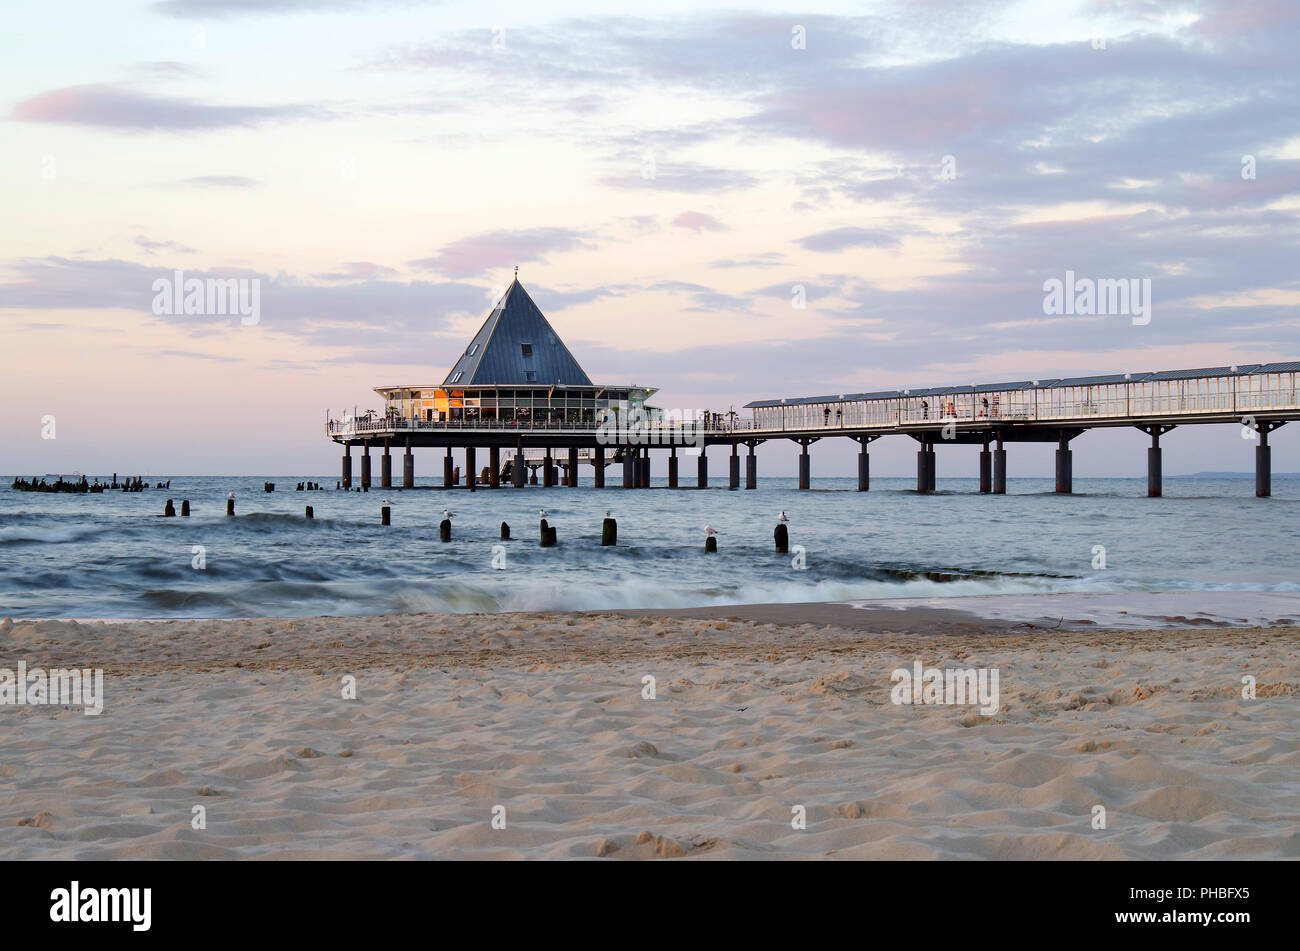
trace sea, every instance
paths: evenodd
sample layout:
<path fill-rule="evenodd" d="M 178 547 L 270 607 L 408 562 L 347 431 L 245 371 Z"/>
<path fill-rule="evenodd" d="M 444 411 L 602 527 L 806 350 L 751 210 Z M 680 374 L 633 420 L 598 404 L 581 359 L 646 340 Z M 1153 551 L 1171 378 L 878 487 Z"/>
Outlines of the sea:
<path fill-rule="evenodd" d="M 760 478 L 756 490 L 668 489 L 659 478 L 650 489 L 539 487 L 447 491 L 431 478 L 410 489 L 335 490 L 335 476 L 171 477 L 171 488 L 84 495 L 20 492 L 0 485 L 0 617 L 29 618 L 293 617 L 335 615 L 681 608 L 750 603 L 895 600 L 958 606 L 1047 594 L 1073 595 L 1075 605 L 1096 604 L 1095 595 L 1145 595 L 1233 616 L 1258 603 L 1276 614 L 1299 609 L 1300 558 L 1297 554 L 1300 479 L 1275 479 L 1272 499 L 1256 499 L 1250 478 L 1165 478 L 1163 498 L 1147 498 L 1145 479 L 1076 479 L 1074 495 L 1056 495 L 1050 479 L 1010 479 L 1006 496 L 980 495 L 974 479 L 939 479 L 935 494 L 917 494 L 914 479 L 873 479 L 871 492 L 857 492 L 855 479 L 815 478 L 810 491 L 799 491 L 793 478 Z M 790 553 L 776 553 L 773 532 L 780 512 L 788 518 Z M 540 509 L 557 531 L 557 547 L 539 546 Z M 160 517 L 167 499 L 190 501 L 191 517 Z M 617 522 L 617 546 L 599 544 L 606 509 Z M 451 541 L 438 540 L 444 508 L 453 512 Z M 705 554 L 705 525 L 718 531 L 718 553 Z M 296 491 L 297 482 L 319 480 L 325 490 Z M 385 499 L 391 507 L 391 526 L 379 523 Z M 224 514 L 229 493 L 235 496 L 236 516 Z M 505 521 L 512 540 L 499 537 Z"/>

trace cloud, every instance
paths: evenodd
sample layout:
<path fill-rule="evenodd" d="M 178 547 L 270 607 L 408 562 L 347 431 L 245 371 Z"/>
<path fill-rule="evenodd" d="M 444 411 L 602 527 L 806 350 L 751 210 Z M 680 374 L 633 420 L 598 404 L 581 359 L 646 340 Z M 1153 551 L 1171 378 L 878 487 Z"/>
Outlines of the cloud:
<path fill-rule="evenodd" d="M 196 249 L 185 246 L 173 241 L 158 241 L 152 240 L 143 235 L 137 235 L 133 242 L 147 254 L 152 256 L 159 251 L 170 251 L 182 254 L 190 254 L 197 253 Z"/>
<path fill-rule="evenodd" d="M 502 268 L 526 262 L 544 261 L 546 254 L 590 247 L 584 234 L 570 229 L 554 227 L 546 227 L 519 231 L 500 231 L 463 238 L 444 246 L 433 256 L 406 262 L 411 266 L 458 278 L 477 276 L 495 268 Z"/>
<path fill-rule="evenodd" d="M 728 230 L 726 226 L 709 214 L 687 210 L 680 213 L 671 223 L 675 226 L 688 229 L 698 232 L 702 230 L 713 231 L 719 231 Z"/>
<path fill-rule="evenodd" d="M 254 125 L 265 121 L 300 118 L 321 118 L 328 115 L 318 108 L 300 105 L 258 106 L 229 106 L 211 105 L 180 99 L 152 96 L 111 84 L 85 84 L 48 91 L 18 103 L 13 110 L 12 118 L 23 121 L 83 125 L 129 130 L 200 130 Z"/>
<path fill-rule="evenodd" d="M 396 6 L 406 6 L 419 0 L 323 0 L 162 0 L 153 4 L 153 8 L 162 14 L 180 18 L 200 18 L 213 19 L 260 14 L 328 13 L 358 11 L 369 7 Z M 437 5 L 431 1 L 430 6 Z"/>
<path fill-rule="evenodd" d="M 899 246 L 899 240 L 894 234 L 881 230 L 856 227 L 842 227 L 807 236 L 797 242 L 807 250 L 819 252 L 834 252 L 853 247 L 878 248 L 894 248 Z"/>
<path fill-rule="evenodd" d="M 600 183 L 609 187 L 624 189 L 641 189 L 688 193 L 713 193 L 730 190 L 750 188 L 759 183 L 758 177 L 745 171 L 716 167 L 690 162 L 678 162 L 654 161 L 653 166 L 647 164 L 643 155 L 626 161 L 627 172 L 602 176 Z"/>
<path fill-rule="evenodd" d="M 191 177 L 183 180 L 183 183 L 204 186 L 232 188 L 252 188 L 261 184 L 257 179 L 235 175 L 208 175 Z"/>

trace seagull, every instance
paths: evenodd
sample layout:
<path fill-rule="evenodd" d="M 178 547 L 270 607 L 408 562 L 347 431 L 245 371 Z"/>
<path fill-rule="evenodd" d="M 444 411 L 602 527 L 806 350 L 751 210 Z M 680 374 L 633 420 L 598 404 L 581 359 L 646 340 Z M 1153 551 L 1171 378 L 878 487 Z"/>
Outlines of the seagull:
<path fill-rule="evenodd" d="M 444 509 L 443 515 L 445 519 L 449 519 L 455 517 L 454 513 L 451 513 L 448 509 Z"/>
<path fill-rule="evenodd" d="M 604 515 L 606 517 L 612 517 L 611 515 L 611 511 L 609 510 L 605 510 Z"/>
<path fill-rule="evenodd" d="M 707 536 L 714 536 L 720 534 L 717 530 L 713 529 L 711 526 L 706 524 L 703 528 Z"/>
<path fill-rule="evenodd" d="M 545 509 L 543 508 L 544 509 L 539 509 L 539 516 L 543 518 L 547 517 L 547 513 Z"/>
<path fill-rule="evenodd" d="M 777 518 L 777 522 L 783 524 L 790 522 L 783 510 L 779 513 Z"/>
<path fill-rule="evenodd" d="M 232 501 L 235 497 L 233 492 L 229 492 L 227 498 Z"/>
<path fill-rule="evenodd" d="M 382 503 L 386 505 L 392 505 L 396 504 L 391 500 L 386 498 L 382 500 Z"/>

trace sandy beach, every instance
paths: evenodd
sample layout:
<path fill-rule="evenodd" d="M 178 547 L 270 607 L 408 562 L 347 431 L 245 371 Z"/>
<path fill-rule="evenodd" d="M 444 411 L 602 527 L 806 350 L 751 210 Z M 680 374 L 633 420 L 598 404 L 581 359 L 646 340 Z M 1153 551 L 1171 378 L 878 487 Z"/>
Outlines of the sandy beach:
<path fill-rule="evenodd" d="M 366 618 L 94 622 L 5 620 L 0 626 L 0 667 L 103 667 L 105 696 L 102 715 L 56 706 L 3 706 L 4 754 L 0 767 L 0 859 L 708 858 L 755 859 L 1030 859 L 1293 858 L 1300 856 L 1299 628 L 1050 631 L 901 612 L 869 615 L 859 624 L 800 623 L 798 610 L 768 619 L 752 607 L 715 617 L 590 614 L 407 615 Z M 996 669 L 1001 709 L 986 717 L 975 707 L 892 703 L 891 670 L 923 667 Z M 1255 677 L 1256 699 L 1242 699 L 1242 676 Z M 194 806 L 203 806 L 207 828 L 193 828 Z M 348 678 L 355 678 L 356 699 L 343 699 Z M 645 677 L 654 677 L 655 699 L 645 699 Z M 504 807 L 504 828 L 492 827 L 497 806 Z M 1105 808 L 1105 828 L 1094 828 L 1097 806 Z"/>

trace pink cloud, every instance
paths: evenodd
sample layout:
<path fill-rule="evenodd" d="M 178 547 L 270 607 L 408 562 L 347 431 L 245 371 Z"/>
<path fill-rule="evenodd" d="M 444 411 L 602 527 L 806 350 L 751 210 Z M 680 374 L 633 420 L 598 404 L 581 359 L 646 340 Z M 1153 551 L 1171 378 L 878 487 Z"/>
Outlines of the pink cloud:
<path fill-rule="evenodd" d="M 681 213 L 671 222 L 675 226 L 685 228 L 698 232 L 702 230 L 715 231 L 727 230 L 726 226 L 712 216 L 704 213 L 688 210 Z"/>

